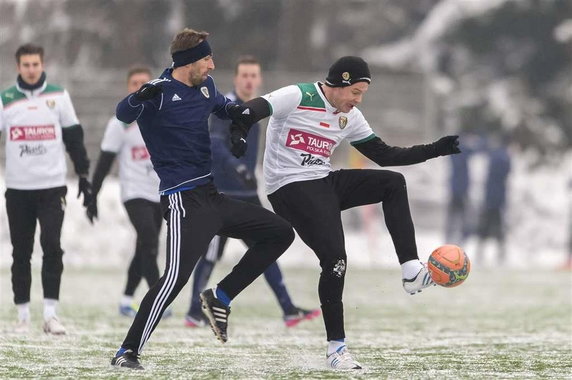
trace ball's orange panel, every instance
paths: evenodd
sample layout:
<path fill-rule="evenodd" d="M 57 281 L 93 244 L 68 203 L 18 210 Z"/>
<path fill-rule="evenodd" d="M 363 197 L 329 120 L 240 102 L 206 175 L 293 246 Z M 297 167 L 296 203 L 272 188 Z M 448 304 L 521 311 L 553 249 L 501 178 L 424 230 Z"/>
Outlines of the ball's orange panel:
<path fill-rule="evenodd" d="M 459 247 L 455 245 L 443 245 L 432 252 L 429 258 L 428 266 L 432 279 L 437 284 L 446 287 L 454 287 L 460 285 L 467 278 L 470 271 L 470 262 L 464 251 Z"/>

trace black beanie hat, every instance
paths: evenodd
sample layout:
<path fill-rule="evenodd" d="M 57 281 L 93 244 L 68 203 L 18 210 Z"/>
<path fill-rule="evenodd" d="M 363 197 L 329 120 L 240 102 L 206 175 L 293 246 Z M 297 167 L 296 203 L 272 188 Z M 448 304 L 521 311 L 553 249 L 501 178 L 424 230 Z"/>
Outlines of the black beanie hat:
<path fill-rule="evenodd" d="M 367 63 L 362 58 L 354 56 L 346 56 L 337 60 L 329 69 L 328 75 L 325 82 L 329 87 L 344 87 L 352 85 L 359 82 L 365 82 L 369 84 L 371 81 L 371 74 Z"/>

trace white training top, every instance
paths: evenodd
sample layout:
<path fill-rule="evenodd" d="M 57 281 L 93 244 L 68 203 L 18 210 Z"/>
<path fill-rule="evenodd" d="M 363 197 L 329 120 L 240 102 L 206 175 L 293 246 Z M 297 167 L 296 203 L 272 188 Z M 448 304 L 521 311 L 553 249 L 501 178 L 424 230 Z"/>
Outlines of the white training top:
<path fill-rule="evenodd" d="M 270 104 L 272 108 L 272 114 L 267 128 L 266 143 L 264 159 L 264 176 L 267 194 L 271 194 L 283 186 L 293 182 L 323 178 L 331 172 L 330 156 L 338 145 L 346 138 L 353 144 L 364 142 L 373 139 L 375 135 L 360 111 L 355 107 L 348 113 L 338 112 L 334 106 L 330 105 L 316 82 L 287 86 L 263 96 Z"/>
<path fill-rule="evenodd" d="M 138 126 L 136 122 L 128 125 L 120 121 L 115 117 L 112 117 L 108 123 L 101 145 L 101 150 L 115 153 L 118 155 L 119 167 L 119 174 L 121 190 L 121 198 L 123 202 L 131 199 L 142 198 L 154 202 L 160 202 L 159 189 L 159 179 L 153 168 L 148 151 L 146 147 Z"/>
<path fill-rule="evenodd" d="M 17 85 L 10 88 L 0 93 L 0 131 L 6 131 L 6 187 L 12 189 L 27 190 L 46 189 L 65 185 L 66 170 L 65 149 L 62 138 L 62 128 L 70 127 L 79 123 L 68 92 L 61 87 L 45 83 L 39 89 L 32 91 L 22 89 Z"/>

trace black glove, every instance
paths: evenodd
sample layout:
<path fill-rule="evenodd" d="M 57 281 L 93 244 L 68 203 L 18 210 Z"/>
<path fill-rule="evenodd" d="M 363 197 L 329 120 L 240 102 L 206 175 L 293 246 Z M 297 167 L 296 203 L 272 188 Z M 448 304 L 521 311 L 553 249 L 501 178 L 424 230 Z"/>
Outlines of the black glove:
<path fill-rule="evenodd" d="M 83 206 L 86 207 L 91 203 L 92 199 L 92 190 L 91 185 L 87 178 L 83 177 L 79 177 L 79 181 L 77 198 L 79 198 L 83 193 Z"/>
<path fill-rule="evenodd" d="M 229 116 L 234 123 L 242 125 L 248 129 L 254 122 L 254 114 L 251 109 L 238 104 L 234 104 L 228 107 L 227 112 Z"/>
<path fill-rule="evenodd" d="M 158 85 L 156 85 L 149 83 L 145 83 L 134 94 L 135 99 L 139 101 L 145 101 L 153 98 L 159 94 L 162 93 L 162 87 Z"/>
<path fill-rule="evenodd" d="M 93 196 L 90 203 L 87 205 L 86 212 L 87 217 L 91 223 L 92 224 L 94 223 L 94 219 L 98 218 L 97 197 Z"/>
<path fill-rule="evenodd" d="M 230 150 L 234 157 L 239 158 L 243 156 L 246 152 L 247 148 L 247 143 L 246 139 L 247 135 L 246 128 L 243 126 L 234 123 L 230 124 L 231 144 Z"/>
<path fill-rule="evenodd" d="M 459 139 L 458 141 L 459 136 L 455 135 L 450 135 L 452 136 L 447 136 L 443 137 L 435 142 L 431 144 L 434 150 L 436 156 L 444 156 L 448 155 L 461 153 L 461 150 L 459 148 Z"/>
<path fill-rule="evenodd" d="M 239 176 L 244 185 L 245 185 L 247 189 L 256 189 L 257 187 L 257 182 L 254 173 L 251 172 L 244 164 L 240 164 L 239 166 L 235 168 L 237 173 Z"/>

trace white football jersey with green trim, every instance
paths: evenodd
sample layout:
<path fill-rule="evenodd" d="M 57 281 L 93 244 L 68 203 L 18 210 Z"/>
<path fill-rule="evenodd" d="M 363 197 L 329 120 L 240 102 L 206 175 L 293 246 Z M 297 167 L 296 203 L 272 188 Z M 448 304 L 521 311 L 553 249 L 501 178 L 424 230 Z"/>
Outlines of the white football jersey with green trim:
<path fill-rule="evenodd" d="M 61 87 L 45 83 L 42 87 L 33 91 L 23 90 L 16 85 L 0 93 L 0 131 L 5 132 L 6 148 L 6 174 L 5 179 L 7 188 L 23 190 L 31 190 L 51 188 L 65 185 L 65 178 L 67 170 L 65 158 L 65 149 L 62 138 L 62 128 L 73 126 L 79 123 L 68 92 Z"/>
<path fill-rule="evenodd" d="M 287 86 L 263 96 L 271 104 L 272 112 L 267 129 L 264 162 L 264 175 L 267 194 L 271 194 L 286 184 L 294 182 L 324 178 L 331 172 L 330 156 L 338 145 L 346 138 L 351 143 L 366 141 L 375 137 L 371 128 L 360 111 L 355 107 L 348 113 L 338 112 L 327 100 L 319 87 L 318 82 Z"/>

